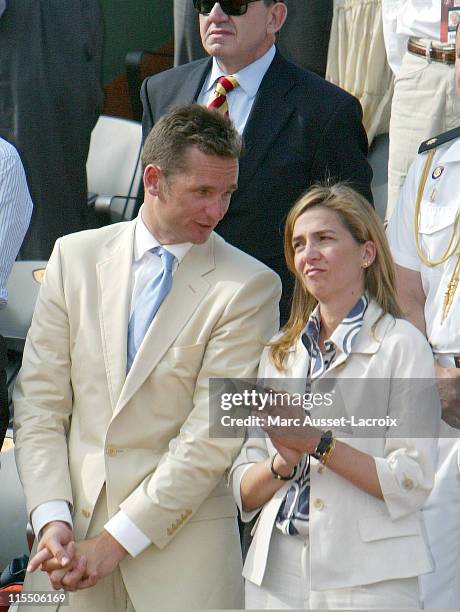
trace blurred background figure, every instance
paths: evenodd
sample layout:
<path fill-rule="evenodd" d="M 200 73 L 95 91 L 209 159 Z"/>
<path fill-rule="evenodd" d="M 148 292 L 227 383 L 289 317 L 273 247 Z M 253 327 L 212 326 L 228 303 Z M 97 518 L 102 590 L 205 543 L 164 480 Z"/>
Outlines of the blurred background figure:
<path fill-rule="evenodd" d="M 393 75 L 386 58 L 382 22 L 381 0 L 334 0 L 333 15 L 327 61 L 326 79 L 344 89 L 358 98 L 363 109 L 363 123 L 367 133 L 370 146 L 375 136 L 388 132 L 393 88 Z"/>
<path fill-rule="evenodd" d="M 279 35 L 278 46 L 281 52 L 289 59 L 303 68 L 314 72 L 324 77 L 326 73 L 326 66 L 333 11 L 333 0 L 286 0 L 288 11 L 288 17 L 284 26 Z"/>
<path fill-rule="evenodd" d="M 207 56 L 202 46 L 199 32 L 198 19 L 198 15 L 194 8 L 192 0 L 174 0 L 174 65 L 177 66 Z"/>
<path fill-rule="evenodd" d="M 48 259 L 55 240 L 61 235 L 83 229 L 93 222 L 88 216 L 87 201 L 86 164 L 91 132 L 102 107 L 102 89 L 100 81 L 103 31 L 102 16 L 98 0 L 6 0 L 6 7 L 0 19 L 0 134 L 15 145 L 22 157 L 30 190 L 35 207 L 30 228 L 21 251 L 22 259 Z"/>
<path fill-rule="evenodd" d="M 0 137 L 0 309 L 6 306 L 8 296 L 6 285 L 8 277 L 28 227 L 32 211 L 32 203 L 27 186 L 24 170 L 18 154 L 14 147 Z M 7 381 L 6 377 L 7 355 L 7 349 L 5 339 L 0 334 L 0 450 L 2 446 L 9 420 Z"/>
<path fill-rule="evenodd" d="M 312 70 L 324 78 L 326 71 L 326 65 L 333 6 L 333 0 L 285 0 L 288 8 L 288 16 L 284 25 L 278 36 L 277 43 L 282 54 L 289 59 L 305 69 Z M 205 57 L 206 54 L 202 46 L 199 31 L 197 14 L 194 9 L 192 0 L 174 0 L 174 41 L 175 49 L 174 62 L 176 66 Z"/>
<path fill-rule="evenodd" d="M 390 218 L 410 165 L 414 160 L 421 142 L 441 133 L 454 128 L 460 124 L 460 102 L 455 95 L 454 65 L 455 61 L 455 45 L 440 43 L 441 17 L 441 0 L 382 0 L 383 23 L 386 49 L 389 63 L 395 75 L 395 87 L 391 111 L 388 183 L 388 202 L 386 218 Z"/>

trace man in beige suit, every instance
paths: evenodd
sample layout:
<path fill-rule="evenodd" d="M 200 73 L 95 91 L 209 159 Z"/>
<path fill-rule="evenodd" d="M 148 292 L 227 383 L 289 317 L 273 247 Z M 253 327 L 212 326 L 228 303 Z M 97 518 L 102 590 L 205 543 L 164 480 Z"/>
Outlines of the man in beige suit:
<path fill-rule="evenodd" d="M 25 590 L 50 589 L 50 584 L 70 590 L 71 609 L 107 611 L 173 608 L 234 608 L 241 606 L 241 562 L 234 504 L 221 478 L 238 452 L 241 440 L 212 438 L 209 434 L 209 379 L 213 377 L 254 377 L 262 346 L 277 328 L 280 283 L 276 275 L 262 264 L 228 244 L 212 231 L 228 208 L 232 191 L 236 190 L 241 139 L 231 123 L 217 112 L 194 105 L 176 109 L 158 121 L 147 140 L 143 152 L 145 200 L 137 220 L 60 238 L 49 261 L 29 333 L 15 395 L 16 457 L 38 546 L 31 559 Z M 132 332 L 147 285 L 159 277 L 162 284 L 169 273 L 173 278 L 139 346 L 132 352 Z M 166 250 L 174 262 L 168 271 L 163 261 Z M 35 571 L 41 565 L 49 573 Z"/>

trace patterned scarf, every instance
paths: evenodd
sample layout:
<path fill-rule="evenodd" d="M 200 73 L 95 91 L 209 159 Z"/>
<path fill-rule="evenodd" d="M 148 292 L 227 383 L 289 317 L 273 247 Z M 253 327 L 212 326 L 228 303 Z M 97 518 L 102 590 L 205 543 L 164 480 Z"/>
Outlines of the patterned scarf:
<path fill-rule="evenodd" d="M 340 351 L 347 356 L 351 353 L 354 342 L 362 327 L 369 300 L 365 293 L 356 303 L 347 315 L 334 331 L 330 338 L 324 342 L 324 354 L 319 347 L 319 336 L 321 324 L 319 305 L 315 309 L 309 319 L 302 335 L 302 341 L 310 357 L 309 368 L 307 375 L 307 393 L 311 387 L 311 381 L 321 377 L 331 366 Z M 297 468 L 295 480 L 287 491 L 278 513 L 275 524 L 280 531 L 287 535 L 297 535 L 308 530 L 310 486 L 310 456 L 306 453 L 302 458 Z"/>

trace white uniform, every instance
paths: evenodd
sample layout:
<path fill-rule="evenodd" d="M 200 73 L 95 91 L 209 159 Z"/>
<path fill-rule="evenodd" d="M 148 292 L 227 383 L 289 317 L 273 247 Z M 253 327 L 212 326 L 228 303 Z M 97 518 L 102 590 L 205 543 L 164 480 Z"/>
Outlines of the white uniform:
<path fill-rule="evenodd" d="M 456 98 L 453 53 L 449 63 L 427 59 L 407 51 L 409 37 L 425 47 L 453 47 L 440 43 L 441 0 L 382 0 L 383 26 L 386 50 L 389 63 L 395 75 L 395 84 L 391 112 L 388 181 L 388 200 L 386 218 L 390 218 L 411 163 L 415 159 L 419 143 L 434 134 L 455 128 L 460 122 L 460 99 Z"/>
<path fill-rule="evenodd" d="M 421 576 L 421 594 L 425 609 L 460 609 L 460 430 L 454 429 L 443 422 L 439 448 L 439 454 L 435 486 L 424 509 L 424 517 L 429 541 L 435 564 L 435 572 Z M 458 287 L 449 311 L 443 323 L 442 315 L 445 292 L 452 275 L 457 259 L 455 254 L 444 263 L 431 268 L 422 262 L 417 254 L 414 237 L 414 216 L 418 189 L 428 153 L 424 150 L 418 156 L 410 168 L 387 231 L 389 241 L 395 261 L 398 265 L 420 272 L 423 288 L 426 296 L 425 313 L 427 337 L 441 366 L 455 367 L 453 355 L 460 355 L 460 287 Z M 430 167 L 421 202 L 419 230 L 419 242 L 426 257 L 430 260 L 440 259 L 445 251 L 452 233 L 456 215 L 460 208 L 460 127 L 423 145 L 420 150 L 437 147 Z"/>

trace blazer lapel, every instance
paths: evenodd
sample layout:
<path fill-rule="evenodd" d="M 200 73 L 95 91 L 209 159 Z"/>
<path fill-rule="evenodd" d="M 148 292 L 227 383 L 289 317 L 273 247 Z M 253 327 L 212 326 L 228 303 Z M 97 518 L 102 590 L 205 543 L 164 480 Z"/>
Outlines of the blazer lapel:
<path fill-rule="evenodd" d="M 204 245 L 194 245 L 181 263 L 174 275 L 172 288 L 155 316 L 136 356 L 121 393 L 113 416 L 115 416 L 133 396 L 160 361 L 173 343 L 209 290 L 211 285 L 203 276 L 215 267 L 213 249 L 213 244 L 215 239 L 214 235 Z"/>
<path fill-rule="evenodd" d="M 116 405 L 126 377 L 127 327 L 128 321 L 130 297 L 130 280 L 133 256 L 133 247 L 135 220 L 124 227 L 122 233 L 115 236 L 109 246 L 111 252 L 109 256 L 101 260 L 97 265 L 99 301 L 99 315 L 102 338 L 102 344 L 110 397 L 113 410 Z"/>
<path fill-rule="evenodd" d="M 240 159 L 240 167 L 238 193 L 243 191 L 269 151 L 273 143 L 295 109 L 293 105 L 286 100 L 286 94 L 296 85 L 289 63 L 277 52 L 262 81 L 257 94 L 243 134 L 245 143 L 246 154 Z"/>
<path fill-rule="evenodd" d="M 183 75 L 180 80 L 174 80 L 174 98 L 172 106 L 179 104 L 185 104 L 195 102 L 200 92 L 206 77 L 212 66 L 212 58 L 206 58 L 187 65 L 187 70 L 183 70 Z M 157 110 L 156 115 L 157 119 L 171 109 L 171 101 L 168 97 L 165 101 L 164 105 Z"/>
<path fill-rule="evenodd" d="M 371 300 L 364 317 L 363 325 L 357 337 L 351 353 L 348 357 L 342 351 L 324 375 L 332 378 L 338 374 L 334 371 L 344 363 L 348 358 L 352 358 L 353 354 L 373 354 L 377 352 L 381 345 L 382 340 L 391 321 L 391 317 L 385 317 L 380 321 L 375 334 L 371 328 L 375 322 L 382 313 L 380 306 L 373 300 Z"/>

